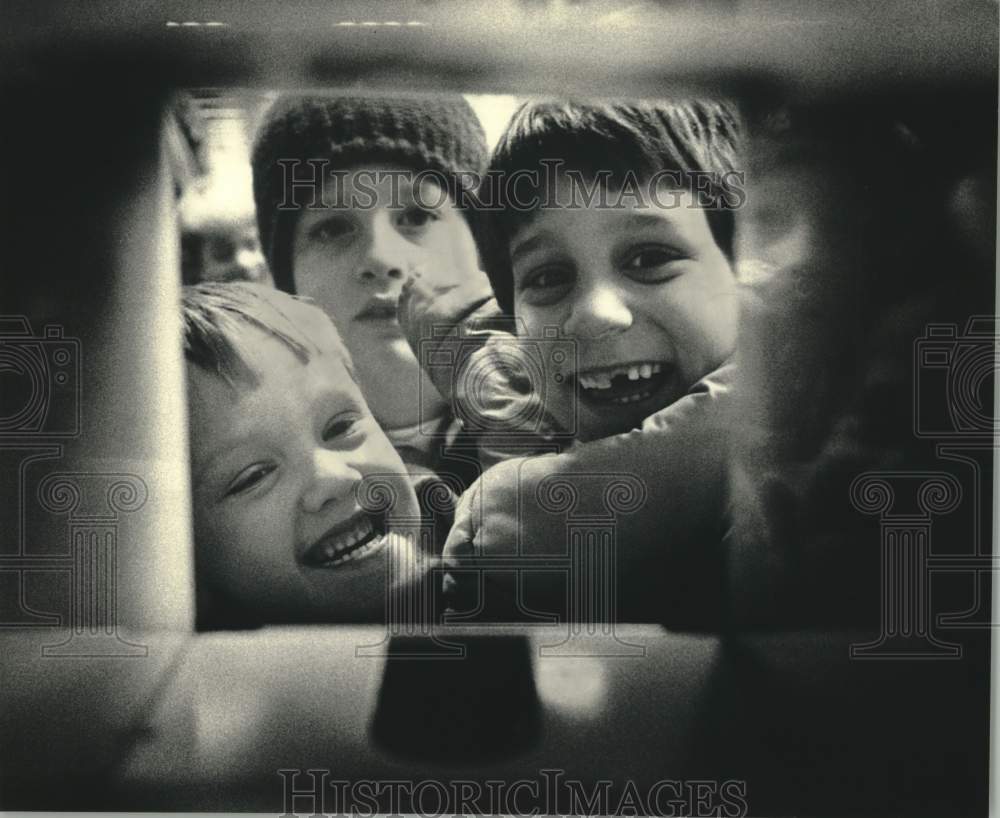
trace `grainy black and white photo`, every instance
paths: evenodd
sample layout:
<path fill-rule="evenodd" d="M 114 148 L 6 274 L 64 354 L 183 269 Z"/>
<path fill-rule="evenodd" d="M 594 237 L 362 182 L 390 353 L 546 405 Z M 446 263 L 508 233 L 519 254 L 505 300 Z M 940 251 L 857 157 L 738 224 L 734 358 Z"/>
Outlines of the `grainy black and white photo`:
<path fill-rule="evenodd" d="M 0 645 L 0 807 L 3 811 L 253 813 L 278 816 L 985 816 L 998 810 L 995 676 L 999 326 L 997 321 L 998 7 L 996 0 L 807 0 L 387 0 L 6 2 L 1 7 L 3 274 L 0 314 Z"/>

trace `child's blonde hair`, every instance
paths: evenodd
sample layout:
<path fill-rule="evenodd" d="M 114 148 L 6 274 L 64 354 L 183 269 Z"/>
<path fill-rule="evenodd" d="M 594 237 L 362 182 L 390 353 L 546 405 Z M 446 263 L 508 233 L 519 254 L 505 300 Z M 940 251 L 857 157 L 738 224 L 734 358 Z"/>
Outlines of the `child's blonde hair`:
<path fill-rule="evenodd" d="M 321 310 L 304 300 L 267 286 L 245 282 L 191 284 L 183 288 L 182 313 L 185 358 L 191 363 L 233 385 L 238 382 L 251 385 L 257 384 L 257 376 L 248 361 L 246 329 L 252 327 L 280 341 L 302 362 L 306 363 L 320 348 L 316 340 L 306 330 L 311 321 L 302 319 L 304 310 L 330 332 L 330 343 L 353 379 L 355 375 L 350 356 L 332 322 Z"/>

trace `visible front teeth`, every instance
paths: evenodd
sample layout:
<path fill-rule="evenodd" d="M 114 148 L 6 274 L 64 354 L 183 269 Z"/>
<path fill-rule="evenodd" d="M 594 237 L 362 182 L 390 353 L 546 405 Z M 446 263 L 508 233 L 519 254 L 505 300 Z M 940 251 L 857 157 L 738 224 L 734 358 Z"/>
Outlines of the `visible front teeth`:
<path fill-rule="evenodd" d="M 582 386 L 589 389 L 609 389 L 611 386 L 611 374 L 603 373 L 605 374 L 580 375 L 579 380 Z"/>
<path fill-rule="evenodd" d="M 350 530 L 341 534 L 325 543 L 323 549 L 323 556 L 327 559 L 333 559 L 340 553 L 349 549 L 370 535 L 373 530 L 371 520 L 365 516 L 358 520 Z M 349 554 L 345 557 L 350 558 L 353 554 Z"/>
<path fill-rule="evenodd" d="M 340 555 L 333 559 L 322 564 L 326 567 L 335 567 L 353 561 L 364 559 L 383 544 L 384 538 L 376 536 L 364 545 L 348 553 Z"/>
<path fill-rule="evenodd" d="M 613 377 L 626 376 L 630 382 L 650 378 L 655 374 L 659 374 L 662 368 L 660 364 L 646 364 L 634 365 L 626 367 L 614 367 L 603 371 L 577 375 L 579 382 L 585 389 L 610 389 Z"/>

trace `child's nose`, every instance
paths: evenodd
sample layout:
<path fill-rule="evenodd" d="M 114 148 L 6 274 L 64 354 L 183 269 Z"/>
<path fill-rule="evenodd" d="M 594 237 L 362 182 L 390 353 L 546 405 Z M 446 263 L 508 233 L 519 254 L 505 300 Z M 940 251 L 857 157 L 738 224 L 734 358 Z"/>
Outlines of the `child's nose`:
<path fill-rule="evenodd" d="M 367 250 L 360 265 L 360 277 L 366 281 L 402 281 L 408 268 L 412 266 L 409 262 L 409 256 L 417 249 L 397 231 L 388 218 L 373 218 Z"/>
<path fill-rule="evenodd" d="M 319 448 L 312 455 L 310 479 L 302 495 L 302 506 L 305 511 L 312 513 L 321 511 L 328 503 L 348 499 L 361 478 L 359 472 L 346 461 L 342 452 Z"/>
<path fill-rule="evenodd" d="M 624 296 L 614 286 L 596 285 L 585 289 L 580 290 L 575 300 L 571 303 L 569 315 L 564 323 L 563 330 L 568 335 L 579 338 L 596 339 L 608 334 L 624 331 L 633 324 L 632 312 Z"/>

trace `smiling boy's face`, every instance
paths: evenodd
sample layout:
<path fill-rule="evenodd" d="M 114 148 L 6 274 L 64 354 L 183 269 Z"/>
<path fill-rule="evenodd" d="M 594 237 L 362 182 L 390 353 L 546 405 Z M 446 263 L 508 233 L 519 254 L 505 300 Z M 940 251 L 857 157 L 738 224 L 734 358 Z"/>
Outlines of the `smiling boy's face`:
<path fill-rule="evenodd" d="M 545 327 L 557 327 L 577 344 L 577 370 L 559 384 L 548 378 L 547 407 L 557 419 L 568 424 L 575 399 L 579 408 L 576 423 L 580 439 L 593 439 L 635 428 L 645 417 L 679 399 L 696 381 L 722 364 L 735 348 L 737 325 L 737 286 L 729 262 L 713 238 L 704 210 L 695 206 L 689 192 L 670 191 L 656 197 L 667 207 L 626 197 L 621 208 L 582 207 L 539 210 L 515 235 L 511 244 L 515 312 L 530 337 L 542 337 Z M 570 201 L 573 193 L 563 177 L 557 191 L 558 201 Z"/>
<path fill-rule="evenodd" d="M 384 615 L 388 557 L 410 564 L 414 557 L 410 544 L 398 535 L 385 536 L 385 519 L 362 510 L 357 489 L 365 477 L 387 482 L 398 499 L 389 515 L 416 516 L 419 508 L 401 460 L 371 415 L 339 352 L 310 331 L 320 348 L 304 364 L 282 342 L 254 328 L 247 327 L 244 348 L 258 383 L 233 385 L 193 365 L 188 365 L 195 537 L 207 584 L 228 598 L 272 618 L 320 618 L 328 620 L 372 620 Z M 326 321 L 328 338 L 333 329 L 321 314 L 319 332 Z"/>

